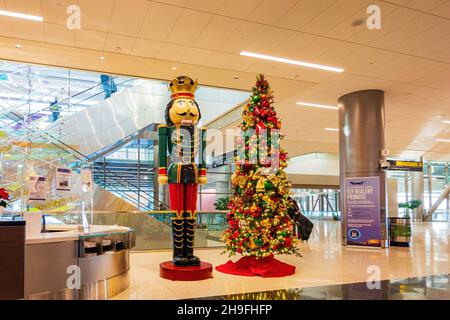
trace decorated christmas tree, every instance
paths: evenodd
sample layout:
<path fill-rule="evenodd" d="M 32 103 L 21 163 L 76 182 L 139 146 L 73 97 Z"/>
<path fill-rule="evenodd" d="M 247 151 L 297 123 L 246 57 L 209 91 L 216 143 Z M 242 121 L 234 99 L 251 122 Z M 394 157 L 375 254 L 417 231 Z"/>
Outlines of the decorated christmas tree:
<path fill-rule="evenodd" d="M 273 105 L 274 101 L 273 93 L 263 75 L 258 75 L 256 84 L 252 89 L 252 94 L 249 102 L 245 105 L 242 115 L 241 127 L 243 134 L 238 140 L 237 144 L 238 154 L 236 158 L 236 169 L 231 179 L 234 189 L 234 193 L 230 198 L 228 207 L 230 210 L 227 216 L 229 226 L 222 237 L 226 244 L 226 251 L 230 256 L 240 254 L 246 257 L 254 257 L 258 260 L 265 260 L 261 258 L 272 258 L 274 254 L 295 254 L 299 255 L 297 246 L 298 240 L 293 234 L 293 223 L 288 214 L 289 204 L 289 185 L 285 171 L 287 164 L 287 153 L 280 148 L 280 140 L 284 137 L 279 132 L 281 124 Z M 217 269 L 223 272 L 223 267 Z"/>

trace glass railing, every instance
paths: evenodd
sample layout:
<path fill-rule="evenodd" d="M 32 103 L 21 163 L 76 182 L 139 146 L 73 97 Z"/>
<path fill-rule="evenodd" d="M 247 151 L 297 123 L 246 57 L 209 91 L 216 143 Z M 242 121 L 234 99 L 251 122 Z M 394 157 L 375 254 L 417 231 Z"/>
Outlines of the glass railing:
<path fill-rule="evenodd" d="M 133 250 L 142 250 L 169 249 L 172 247 L 171 224 L 171 216 L 175 213 L 171 211 L 93 211 L 93 221 L 88 213 L 87 217 L 87 221 L 92 221 L 92 225 L 115 225 L 128 227 L 134 230 L 136 237 L 136 245 Z M 215 211 L 211 212 L 199 211 L 197 215 L 195 246 L 199 248 L 225 247 L 220 238 L 227 227 L 226 217 L 227 211 Z M 68 224 L 72 225 L 77 224 L 82 224 L 80 212 L 72 211 L 74 212 L 44 212 L 46 225 L 54 227 L 61 226 Z M 3 214 L 3 220 L 12 220 L 21 218 L 19 214 L 16 213 L 12 214 Z"/>
<path fill-rule="evenodd" d="M 314 219 L 334 220 L 340 220 L 341 215 L 340 211 L 302 211 L 302 212 L 306 217 Z"/>

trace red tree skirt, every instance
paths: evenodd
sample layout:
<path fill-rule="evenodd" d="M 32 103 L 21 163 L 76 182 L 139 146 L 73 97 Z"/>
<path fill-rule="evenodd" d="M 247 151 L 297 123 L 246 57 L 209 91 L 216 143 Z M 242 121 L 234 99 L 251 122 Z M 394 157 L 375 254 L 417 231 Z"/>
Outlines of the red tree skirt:
<path fill-rule="evenodd" d="M 290 265 L 282 262 L 276 259 L 272 256 L 266 257 L 267 258 L 257 259 L 256 257 L 252 256 L 243 257 L 235 263 L 231 261 L 231 260 L 224 264 L 216 267 L 216 270 L 223 273 L 245 276 L 260 276 L 265 278 L 274 277 L 282 277 L 291 275 L 295 273 L 295 266 Z"/>

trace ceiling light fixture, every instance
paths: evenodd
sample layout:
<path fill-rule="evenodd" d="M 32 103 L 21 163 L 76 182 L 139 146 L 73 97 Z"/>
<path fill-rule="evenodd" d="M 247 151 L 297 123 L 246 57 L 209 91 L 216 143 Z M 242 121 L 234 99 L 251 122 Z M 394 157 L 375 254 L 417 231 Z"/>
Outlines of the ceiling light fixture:
<path fill-rule="evenodd" d="M 345 69 L 328 66 L 311 63 L 297 60 L 293 60 L 284 58 L 261 54 L 244 51 L 243 51 L 239 54 L 242 56 L 252 57 L 255 58 L 267 60 L 284 63 L 290 64 L 307 67 L 317 69 L 335 72 L 336 72 L 340 73 L 345 71 L 343 70 Z"/>
<path fill-rule="evenodd" d="M 336 128 L 325 128 L 326 131 L 334 131 L 338 132 L 340 130 Z"/>
<path fill-rule="evenodd" d="M 304 102 L 298 102 L 295 104 L 299 105 L 311 107 L 327 109 L 337 110 L 338 108 L 338 107 L 327 105 L 318 104 L 314 103 Z"/>
<path fill-rule="evenodd" d="M 442 121 L 442 123 L 449 124 L 450 124 L 450 120 L 446 120 Z"/>
<path fill-rule="evenodd" d="M 174 66 L 173 65 L 172 70 L 176 71 L 174 70 L 176 70 L 178 69 Z"/>
<path fill-rule="evenodd" d="M 436 141 L 441 142 L 445 142 L 450 143 L 450 139 L 436 139 Z"/>
<path fill-rule="evenodd" d="M 102 55 L 99 59 L 103 61 L 104 59 L 105 61 L 105 57 L 103 56 Z"/>
<path fill-rule="evenodd" d="M 24 19 L 29 20 L 37 21 L 39 22 L 43 22 L 43 17 L 39 16 L 36 16 L 25 14 L 14 12 L 2 10 L 0 10 L 0 15 L 5 16 Z"/>
<path fill-rule="evenodd" d="M 18 44 L 17 43 L 15 47 L 19 49 L 23 47 L 22 45 Z"/>

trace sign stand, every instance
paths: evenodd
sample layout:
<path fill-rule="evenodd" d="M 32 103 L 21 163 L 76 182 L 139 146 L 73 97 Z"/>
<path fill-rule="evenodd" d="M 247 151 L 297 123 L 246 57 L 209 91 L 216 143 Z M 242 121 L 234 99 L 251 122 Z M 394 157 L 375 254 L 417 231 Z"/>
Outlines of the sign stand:
<path fill-rule="evenodd" d="M 346 244 L 350 247 L 382 248 L 381 233 L 380 210 L 380 181 L 379 177 L 356 177 L 354 178 L 346 178 L 344 188 L 344 202 L 346 218 Z"/>

